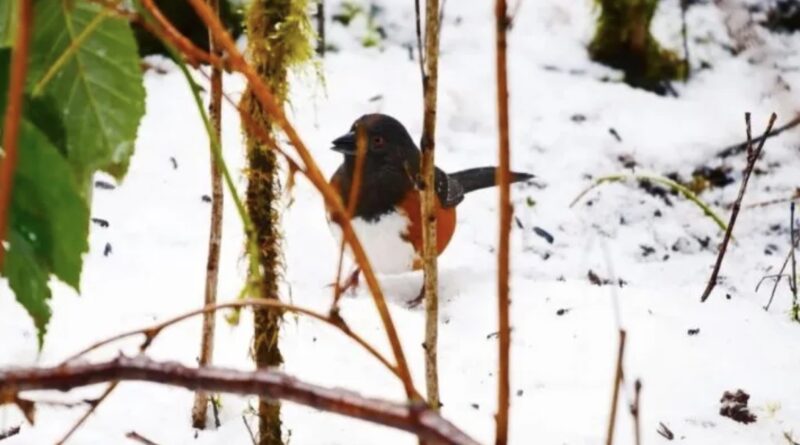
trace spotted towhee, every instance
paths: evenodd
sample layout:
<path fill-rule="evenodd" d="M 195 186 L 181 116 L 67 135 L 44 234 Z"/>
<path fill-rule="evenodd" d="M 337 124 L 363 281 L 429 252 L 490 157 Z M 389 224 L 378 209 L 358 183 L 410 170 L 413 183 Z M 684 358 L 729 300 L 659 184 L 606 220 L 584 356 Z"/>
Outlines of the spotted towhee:
<path fill-rule="evenodd" d="M 375 271 L 382 273 L 397 273 L 420 269 L 422 265 L 421 253 L 423 248 L 419 180 L 421 153 L 404 126 L 394 118 L 384 114 L 368 114 L 357 119 L 348 133 L 334 140 L 332 149 L 344 154 L 344 161 L 330 179 L 330 183 L 339 193 L 346 206 L 356 171 L 357 131 L 364 131 L 366 149 L 360 187 L 352 220 L 354 228 Z M 496 185 L 495 167 L 480 167 L 448 174 L 437 168 L 435 176 L 437 223 L 437 247 L 439 255 L 446 248 L 455 230 L 456 222 L 456 206 L 463 200 L 466 193 Z M 521 182 L 533 178 L 532 174 L 512 172 L 510 182 Z M 329 212 L 329 219 L 332 232 L 340 241 L 341 231 L 337 222 L 332 220 Z M 348 281 L 347 287 L 357 284 L 358 269 Z"/>

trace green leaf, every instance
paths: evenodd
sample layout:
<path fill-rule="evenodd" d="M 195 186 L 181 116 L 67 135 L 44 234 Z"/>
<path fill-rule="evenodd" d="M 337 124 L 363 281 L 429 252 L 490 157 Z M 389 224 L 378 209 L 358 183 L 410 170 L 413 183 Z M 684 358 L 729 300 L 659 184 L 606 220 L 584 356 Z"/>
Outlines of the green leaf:
<path fill-rule="evenodd" d="M 24 116 L 38 128 L 58 150 L 62 156 L 67 157 L 68 153 L 67 135 L 56 100 L 49 95 L 35 96 L 26 95 L 25 100 Z"/>
<path fill-rule="evenodd" d="M 3 0 L 0 4 L 0 47 L 8 47 L 13 46 L 16 32 L 16 24 L 18 20 L 18 4 L 17 0 Z"/>
<path fill-rule="evenodd" d="M 139 123 L 144 113 L 144 98 L 145 94 L 136 46 L 131 29 L 126 21 L 109 15 L 98 5 L 84 1 L 75 2 L 67 0 L 39 0 L 36 6 L 31 55 L 31 78 L 38 93 L 41 88 L 54 99 L 62 116 L 68 136 L 67 145 L 68 158 L 81 184 L 88 182 L 96 169 L 104 170 L 119 179 L 125 174 L 133 149 Z"/>
<path fill-rule="evenodd" d="M 0 117 L 4 116 L 6 105 L 9 83 L 9 76 L 10 64 L 11 50 L 7 48 L 0 48 Z"/>
<path fill-rule="evenodd" d="M 29 244 L 43 270 L 50 271 L 63 281 L 79 291 L 82 254 L 88 250 L 89 207 L 66 160 L 51 143 L 45 134 L 28 121 L 23 119 L 20 130 L 18 164 L 15 172 L 10 215 L 10 227 L 25 239 Z"/>
<path fill-rule="evenodd" d="M 41 348 L 46 328 L 51 316 L 51 312 L 48 301 L 51 297 L 51 292 L 48 286 L 48 273 L 41 266 L 30 243 L 21 235 L 12 228 L 9 234 L 9 248 L 7 252 L 3 272 L 8 279 L 9 285 L 14 292 L 19 303 L 25 308 L 32 318 L 37 329 L 39 348 Z"/>

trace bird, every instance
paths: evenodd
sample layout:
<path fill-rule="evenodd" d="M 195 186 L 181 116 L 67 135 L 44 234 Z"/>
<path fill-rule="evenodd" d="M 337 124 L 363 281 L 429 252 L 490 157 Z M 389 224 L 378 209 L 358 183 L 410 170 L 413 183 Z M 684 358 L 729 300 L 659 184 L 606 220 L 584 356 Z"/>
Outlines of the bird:
<path fill-rule="evenodd" d="M 421 152 L 403 124 L 392 116 L 376 113 L 364 115 L 355 120 L 347 133 L 333 140 L 331 149 L 343 155 L 343 161 L 330 178 L 328 183 L 338 194 L 344 205 L 348 207 L 356 172 L 357 150 L 357 133 L 362 132 L 366 149 L 364 155 L 359 189 L 357 193 L 351 223 L 375 272 L 383 274 L 394 274 L 421 269 L 423 265 L 422 256 L 423 247 L 421 210 L 420 167 Z M 437 167 L 435 171 L 435 194 L 437 253 L 441 254 L 448 245 L 456 229 L 456 208 L 469 192 L 496 186 L 496 167 L 481 167 L 447 173 Z M 335 238 L 341 243 L 342 232 L 338 218 L 328 205 L 327 211 L 329 227 Z M 510 183 L 530 181 L 534 176 L 528 173 L 511 172 Z M 357 286 L 360 269 L 356 268 L 341 288 L 348 289 Z"/>

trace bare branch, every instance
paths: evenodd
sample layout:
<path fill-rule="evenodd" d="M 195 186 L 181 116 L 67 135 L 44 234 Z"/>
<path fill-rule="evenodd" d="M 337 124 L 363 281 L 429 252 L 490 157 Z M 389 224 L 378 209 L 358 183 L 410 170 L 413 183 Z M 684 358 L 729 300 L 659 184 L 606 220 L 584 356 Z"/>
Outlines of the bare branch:
<path fill-rule="evenodd" d="M 510 143 L 507 66 L 507 31 L 509 23 L 506 0 L 495 0 L 495 15 L 497 90 L 499 141 L 499 164 L 497 174 L 497 180 L 499 188 L 499 220 L 498 273 L 498 349 L 498 411 L 496 417 L 496 445 L 505 445 L 508 440 L 508 431 L 510 400 L 510 336 L 509 253 L 512 207 L 510 200 Z"/>
<path fill-rule="evenodd" d="M 214 153 L 213 141 L 211 146 L 210 173 L 210 178 L 212 193 L 212 205 L 210 217 L 210 223 L 204 295 L 204 306 L 216 304 L 219 272 L 219 261 L 222 238 L 222 228 L 224 199 L 221 167 Z M 209 106 L 209 115 L 217 141 L 221 145 L 221 124 L 223 80 L 221 70 L 217 67 L 211 66 L 211 96 Z M 203 317 L 199 366 L 205 366 L 211 363 L 213 359 L 216 312 L 206 312 Z M 191 414 L 193 427 L 203 429 L 206 425 L 207 410 L 209 401 L 209 394 L 199 391 L 195 396 Z M 211 54 L 220 57 L 221 53 L 213 37 L 209 31 L 209 50 Z M 207 0 L 214 11 L 219 16 L 219 0 Z"/>
<path fill-rule="evenodd" d="M 322 410 L 405 430 L 433 443 L 459 445 L 478 445 L 475 441 L 436 413 L 422 405 L 413 403 L 409 405 L 364 397 L 347 390 L 326 388 L 306 383 L 277 370 L 265 369 L 247 372 L 216 367 L 193 368 L 174 362 L 158 362 L 141 355 L 137 357 L 122 356 L 110 361 L 91 364 L 86 363 L 62 365 L 48 368 L 32 368 L 0 369 L 0 394 L 15 394 L 21 391 L 36 390 L 55 390 L 66 391 L 79 387 L 110 381 L 143 381 L 182 387 L 194 391 L 223 392 L 244 395 L 260 395 L 293 402 Z"/>
<path fill-rule="evenodd" d="M 439 25 L 439 0 L 426 0 L 425 23 L 425 67 L 422 79 L 424 106 L 423 112 L 424 116 L 421 143 L 422 156 L 420 170 L 421 180 L 420 201 L 422 222 L 423 262 L 424 283 L 420 296 L 424 296 L 425 310 L 425 338 L 424 343 L 426 386 L 426 391 L 429 407 L 438 411 L 440 404 L 438 365 L 438 280 L 437 203 L 435 173 L 435 142 L 438 86 Z"/>
<path fill-rule="evenodd" d="M 623 361 L 626 339 L 626 331 L 623 329 L 619 329 L 619 336 L 618 351 L 612 396 L 610 414 L 607 428 L 606 445 L 612 445 L 614 437 L 614 429 L 616 422 L 616 417 L 617 413 L 620 388 L 624 378 L 623 369 Z"/>
<path fill-rule="evenodd" d="M 747 164 L 744 171 L 742 181 L 737 198 L 732 209 L 730 218 L 718 255 L 715 265 L 706 287 L 701 297 L 701 302 L 705 302 L 710 295 L 717 283 L 718 274 L 730 240 L 732 235 L 733 228 L 739 213 L 747 185 L 755 165 L 761 154 L 768 135 L 777 117 L 776 113 L 772 113 L 764 135 L 760 140 L 758 147 L 754 151 L 751 133 L 750 114 L 748 111 L 745 116 L 747 131 Z"/>

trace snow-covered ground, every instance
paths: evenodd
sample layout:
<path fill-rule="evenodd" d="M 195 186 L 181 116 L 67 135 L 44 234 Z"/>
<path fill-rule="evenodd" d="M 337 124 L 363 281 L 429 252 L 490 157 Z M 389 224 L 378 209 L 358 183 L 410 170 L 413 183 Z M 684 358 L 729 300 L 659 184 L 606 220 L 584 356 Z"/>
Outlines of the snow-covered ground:
<path fill-rule="evenodd" d="M 789 321 L 790 295 L 782 283 L 770 312 L 762 310 L 770 291 L 754 292 L 757 281 L 777 268 L 788 251 L 788 204 L 742 210 L 722 271 L 722 282 L 705 305 L 698 302 L 723 234 L 700 210 L 680 197 L 669 195 L 670 205 L 633 184 L 603 185 L 570 209 L 572 199 L 598 176 L 626 171 L 619 156 L 636 161 L 636 171 L 690 177 L 696 167 L 730 165 L 735 183 L 701 194 L 727 220 L 725 206 L 736 198 L 744 155 L 718 160 L 717 151 L 744 138 L 743 112 L 753 112 L 754 132 L 759 133 L 773 110 L 782 124 L 798 111 L 796 89 L 800 87 L 800 37 L 763 34 L 764 45 L 735 56 L 722 47 L 729 42 L 721 12 L 711 3 L 692 7 L 688 16 L 693 67 L 708 64 L 687 83 L 674 85 L 680 97 L 660 97 L 619 83 L 620 74 L 588 61 L 586 50 L 596 12 L 591 1 L 522 1 L 509 39 L 513 167 L 538 175 L 534 185 L 514 187 L 513 269 L 512 444 L 603 444 L 617 349 L 617 318 L 629 334 L 625 358 L 626 382 L 616 434 L 617 443 L 633 443 L 633 427 L 626 408 L 634 379 L 642 379 L 641 416 L 643 444 L 668 443 L 656 430 L 663 422 L 682 444 L 787 444 L 786 433 L 800 441 L 800 324 Z M 33 324 L 4 285 L 0 297 L 0 366 L 54 364 L 96 340 L 198 307 L 202 299 L 210 205 L 201 198 L 210 192 L 207 140 L 180 72 L 171 68 L 167 74 L 147 74 L 148 105 L 128 177 L 116 190 L 95 189 L 92 216 L 109 220 L 109 227 L 91 226 L 91 252 L 86 255 L 80 296 L 56 283 L 54 314 L 43 350 L 38 354 Z M 470 194 L 458 210 L 458 232 L 439 261 L 441 285 L 440 365 L 443 414 L 485 444 L 493 441 L 496 379 L 496 191 Z M 320 64 L 326 87 L 310 72 L 293 80 L 291 116 L 325 172 L 331 173 L 341 160 L 328 144 L 362 114 L 377 111 L 397 116 L 417 138 L 422 124 L 419 67 L 407 48 L 414 45 L 413 1 L 386 1 L 378 20 L 389 34 L 381 49 L 360 47 L 363 22 L 348 28 L 329 23 L 329 40 L 339 48 Z M 446 5 L 440 60 L 437 164 L 447 171 L 495 164 L 497 155 L 492 2 L 449 1 Z M 223 395 L 219 429 L 199 432 L 190 427 L 191 392 L 151 384 L 123 383 L 72 440 L 74 444 L 124 443 L 131 429 L 160 444 L 226 444 L 251 442 L 241 416 L 255 423 L 247 408 L 254 399 Z M 403 400 L 402 386 L 375 361 L 330 327 L 288 316 L 280 339 L 288 372 L 310 382 L 353 389 L 366 395 Z M 324 311 L 330 302 L 337 248 L 327 229 L 322 202 L 307 181 L 299 180 L 284 216 L 286 300 Z M 285 403 L 283 417 L 292 444 L 412 444 L 416 440 L 408 434 Z M 744 204 L 790 196 L 800 184 L 800 133 L 793 131 L 768 141 Z M 423 388 L 423 310 L 408 310 L 403 303 L 417 294 L 420 273 L 381 277 L 418 387 Z M 52 443 L 60 438 L 83 410 L 41 406 L 35 426 L 27 426 L 15 407 L 0 407 L 0 430 L 23 423 L 22 432 L 6 444 Z M 241 226 L 229 198 L 226 202 L 220 290 L 222 300 L 237 297 L 244 273 Z M 165 331 L 150 350 L 152 357 L 194 363 L 199 350 L 199 318 Z M 228 327 L 220 313 L 215 355 L 217 365 L 249 369 L 250 320 L 246 315 L 239 327 Z M 350 326 L 389 354 L 373 303 L 363 288 L 343 301 L 342 314 Z M 742 425 L 718 414 L 722 392 L 740 388 L 749 393 L 756 423 Z M 681 48 L 678 1 L 663 1 L 655 21 L 655 33 L 668 48 Z M 241 178 L 242 146 L 238 118 L 229 106 L 224 112 L 224 144 L 227 160 Z M 99 394 L 100 386 L 68 394 L 35 394 L 37 398 L 78 400 Z M 91 354 L 97 360 L 137 349 L 137 339 Z M 625 280 L 624 287 L 591 285 L 588 271 Z M 244 89 L 241 78 L 228 76 L 225 89 L 235 96 Z M 553 235 L 552 244 L 533 231 L 535 226 Z"/>

